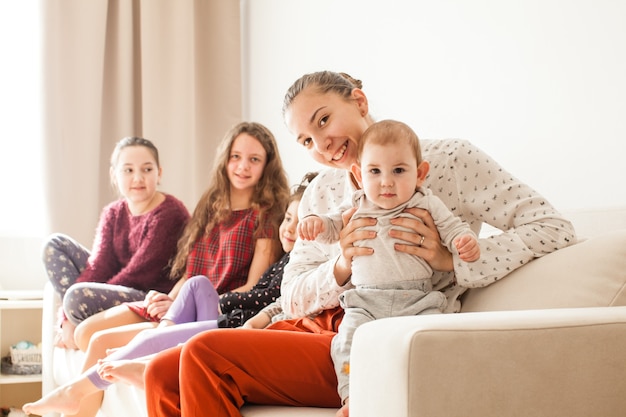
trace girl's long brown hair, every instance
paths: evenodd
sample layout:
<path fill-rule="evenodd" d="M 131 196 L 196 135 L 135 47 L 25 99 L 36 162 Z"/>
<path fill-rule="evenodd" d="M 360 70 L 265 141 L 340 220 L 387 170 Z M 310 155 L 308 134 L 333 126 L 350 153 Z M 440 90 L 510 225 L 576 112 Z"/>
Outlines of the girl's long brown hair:
<path fill-rule="evenodd" d="M 209 233 L 215 225 L 227 220 L 231 216 L 230 197 L 230 182 L 227 175 L 226 168 L 234 140 L 241 134 L 246 133 L 255 138 L 261 143 L 267 154 L 267 158 L 263 173 L 252 195 L 251 208 L 259 212 L 255 234 L 255 238 L 267 220 L 274 226 L 277 250 L 280 251 L 280 243 L 278 239 L 278 227 L 282 219 L 290 195 L 287 177 L 278 150 L 277 143 L 271 131 L 261 124 L 253 122 L 241 122 L 230 129 L 221 142 L 216 155 L 211 173 L 209 186 L 200 199 L 178 242 L 177 253 L 172 264 L 171 277 L 176 280 L 184 276 L 188 257 L 196 241 L 204 235 Z"/>

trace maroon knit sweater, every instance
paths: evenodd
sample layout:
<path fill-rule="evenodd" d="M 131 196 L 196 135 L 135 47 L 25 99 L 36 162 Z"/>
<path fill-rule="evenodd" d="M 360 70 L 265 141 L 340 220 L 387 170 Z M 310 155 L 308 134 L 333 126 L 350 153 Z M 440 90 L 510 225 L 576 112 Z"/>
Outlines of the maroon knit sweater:
<path fill-rule="evenodd" d="M 129 287 L 147 292 L 152 289 L 165 293 L 169 292 L 175 283 L 169 277 L 168 263 L 176 251 L 177 241 L 189 217 L 189 212 L 181 201 L 167 194 L 165 200 L 153 210 L 143 215 L 134 216 L 130 213 L 125 199 L 121 199 L 110 204 L 103 209 L 97 229 L 93 247 L 86 268 L 76 282 L 98 282 Z"/>

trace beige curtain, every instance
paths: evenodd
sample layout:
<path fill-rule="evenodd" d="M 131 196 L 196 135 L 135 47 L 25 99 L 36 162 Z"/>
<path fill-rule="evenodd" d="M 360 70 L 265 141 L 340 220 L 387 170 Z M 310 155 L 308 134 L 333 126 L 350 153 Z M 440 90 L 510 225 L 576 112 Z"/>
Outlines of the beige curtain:
<path fill-rule="evenodd" d="M 159 149 L 163 171 L 161 190 L 177 196 L 192 210 L 206 185 L 216 146 L 230 126 L 241 119 L 240 21 L 238 0 L 44 0 L 44 64 L 46 188 L 50 230 L 69 234 L 90 247 L 101 208 L 118 196 L 109 183 L 109 158 L 115 143 L 124 136 L 141 136 L 152 140 Z"/>

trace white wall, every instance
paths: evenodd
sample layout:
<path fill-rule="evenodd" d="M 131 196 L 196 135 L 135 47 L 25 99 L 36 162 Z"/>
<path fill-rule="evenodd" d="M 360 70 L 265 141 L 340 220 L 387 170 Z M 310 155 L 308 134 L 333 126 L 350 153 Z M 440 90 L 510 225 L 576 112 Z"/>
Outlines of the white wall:
<path fill-rule="evenodd" d="M 43 239 L 31 236 L 13 236 L 0 234 L 0 290 L 42 290 L 47 280 L 47 276 L 41 259 Z"/>
<path fill-rule="evenodd" d="M 362 80 L 376 118 L 397 118 L 410 123 L 422 138 L 458 137 L 472 140 L 517 176 L 535 187 L 558 207 L 567 212 L 602 207 L 626 207 L 623 164 L 626 147 L 626 2 L 618 0 L 377 0 L 242 0 L 244 45 L 245 117 L 266 124 L 276 134 L 292 182 L 296 182 L 307 170 L 317 169 L 285 128 L 281 116 L 282 97 L 289 85 L 304 73 L 325 69 L 345 71 Z M 46 280 L 40 258 L 40 241 L 35 238 L 17 239 L 0 237 L 0 289 L 41 288 Z M 622 216 L 623 211 L 612 211 L 612 216 Z"/>
<path fill-rule="evenodd" d="M 533 186 L 562 210 L 583 209 L 610 206 L 626 206 L 625 174 L 622 169 L 626 146 L 626 3 L 618 0 L 440 0 L 436 1 L 356 0 L 242 0 L 244 17 L 245 117 L 266 124 L 276 134 L 292 182 L 297 181 L 306 170 L 318 168 L 297 145 L 284 126 L 281 115 L 282 98 L 287 88 L 304 73 L 325 69 L 347 72 L 363 81 L 375 118 L 399 118 L 410 124 L 422 138 L 458 137 L 471 140 L 515 175 Z"/>

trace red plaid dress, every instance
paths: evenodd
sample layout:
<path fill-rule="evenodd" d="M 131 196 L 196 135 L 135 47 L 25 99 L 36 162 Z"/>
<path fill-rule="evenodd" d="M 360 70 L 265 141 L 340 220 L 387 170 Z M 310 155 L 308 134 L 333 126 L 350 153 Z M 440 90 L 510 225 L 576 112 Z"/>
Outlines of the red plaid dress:
<path fill-rule="evenodd" d="M 252 209 L 232 211 L 231 217 L 226 221 L 218 224 L 208 234 L 198 240 L 194 245 L 188 257 L 186 276 L 190 277 L 198 275 L 207 276 L 219 294 L 227 292 L 244 285 L 247 281 L 249 269 L 254 255 L 255 243 L 253 235 L 258 219 L 258 213 Z M 261 229 L 260 238 L 274 238 L 274 229 L 269 221 Z"/>

